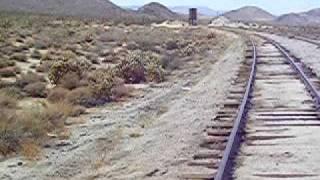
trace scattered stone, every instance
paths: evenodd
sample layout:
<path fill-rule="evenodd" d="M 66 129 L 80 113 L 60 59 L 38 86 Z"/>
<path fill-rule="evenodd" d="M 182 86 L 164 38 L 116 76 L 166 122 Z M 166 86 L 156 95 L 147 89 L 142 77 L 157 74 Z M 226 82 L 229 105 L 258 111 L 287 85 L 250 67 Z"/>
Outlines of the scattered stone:
<path fill-rule="evenodd" d="M 182 87 L 181 89 L 184 91 L 190 91 L 192 89 L 189 87 Z"/>
<path fill-rule="evenodd" d="M 59 136 L 57 134 L 49 133 L 47 133 L 47 136 L 53 138 L 57 138 Z"/>
<path fill-rule="evenodd" d="M 144 135 L 141 133 L 136 133 L 138 132 L 134 133 L 131 133 L 129 136 L 132 138 L 138 138 Z"/>
<path fill-rule="evenodd" d="M 18 167 L 17 166 L 17 164 L 11 164 L 7 166 L 10 168 Z"/>
<path fill-rule="evenodd" d="M 51 148 L 51 145 L 49 144 L 44 144 L 43 147 L 46 148 Z"/>
<path fill-rule="evenodd" d="M 156 169 L 155 169 L 152 171 L 146 174 L 147 177 L 151 177 L 155 175 L 156 173 L 160 171 L 157 167 Z"/>
<path fill-rule="evenodd" d="M 67 126 L 69 126 L 73 124 L 74 122 L 74 121 L 70 119 L 66 119 L 68 120 L 65 120 L 64 124 Z"/>
<path fill-rule="evenodd" d="M 72 144 L 72 142 L 67 140 L 60 140 L 62 141 L 59 141 L 56 143 L 56 147 L 61 147 L 68 146 Z"/>
<path fill-rule="evenodd" d="M 80 134 L 80 137 L 87 136 L 87 132 L 84 132 Z"/>

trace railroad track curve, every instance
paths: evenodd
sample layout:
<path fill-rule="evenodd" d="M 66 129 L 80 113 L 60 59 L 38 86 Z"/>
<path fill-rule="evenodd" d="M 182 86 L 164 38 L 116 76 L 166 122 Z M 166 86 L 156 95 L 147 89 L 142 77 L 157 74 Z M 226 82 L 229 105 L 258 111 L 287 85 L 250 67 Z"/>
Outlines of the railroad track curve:
<path fill-rule="evenodd" d="M 260 37 L 256 37 L 256 42 L 252 41 L 248 43 L 247 60 L 241 67 L 238 75 L 232 86 L 226 101 L 205 131 L 207 136 L 200 145 L 200 150 L 188 164 L 194 170 L 184 174 L 182 179 L 208 179 L 221 180 L 238 179 L 242 180 L 267 179 L 320 179 L 320 170 L 317 166 L 317 162 L 320 162 L 320 157 L 317 152 L 320 145 L 317 135 L 320 136 L 320 119 L 318 111 L 320 99 L 320 82 L 316 75 L 299 60 L 290 54 L 285 48 L 273 41 Z"/>

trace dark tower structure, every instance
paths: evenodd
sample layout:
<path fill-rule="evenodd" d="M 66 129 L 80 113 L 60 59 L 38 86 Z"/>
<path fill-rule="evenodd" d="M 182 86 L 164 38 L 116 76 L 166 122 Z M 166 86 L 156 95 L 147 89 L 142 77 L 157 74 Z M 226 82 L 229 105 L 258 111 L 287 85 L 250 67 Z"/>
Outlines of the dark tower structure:
<path fill-rule="evenodd" d="M 197 8 L 190 8 L 189 11 L 189 24 L 193 26 L 197 25 Z"/>

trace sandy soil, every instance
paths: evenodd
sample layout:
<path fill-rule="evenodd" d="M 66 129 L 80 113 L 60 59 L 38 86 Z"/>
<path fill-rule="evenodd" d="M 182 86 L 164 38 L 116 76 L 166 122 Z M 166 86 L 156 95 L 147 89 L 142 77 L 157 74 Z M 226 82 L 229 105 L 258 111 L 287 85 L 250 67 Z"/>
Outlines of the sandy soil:
<path fill-rule="evenodd" d="M 204 128 L 218 110 L 219 104 L 223 101 L 231 82 L 235 75 L 240 63 L 243 59 L 242 51 L 244 47 L 243 39 L 227 32 L 225 43 L 229 47 L 222 47 L 212 50 L 211 55 L 206 59 L 205 63 L 197 68 L 187 69 L 180 73 L 179 77 L 158 85 L 141 85 L 135 97 L 127 102 L 110 105 L 103 108 L 93 110 L 91 114 L 83 117 L 83 123 L 70 126 L 71 136 L 69 140 L 63 140 L 56 142 L 48 142 L 43 158 L 36 162 L 31 162 L 19 157 L 9 159 L 0 163 L 1 174 L 0 179 L 111 179 L 177 179 L 184 167 L 186 162 L 196 150 Z"/>

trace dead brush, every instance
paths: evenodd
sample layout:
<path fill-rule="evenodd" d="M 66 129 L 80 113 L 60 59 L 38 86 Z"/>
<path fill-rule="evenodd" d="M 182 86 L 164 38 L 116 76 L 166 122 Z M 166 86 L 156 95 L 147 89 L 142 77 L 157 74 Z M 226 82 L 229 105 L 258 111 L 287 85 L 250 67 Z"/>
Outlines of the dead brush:
<path fill-rule="evenodd" d="M 40 144 L 37 144 L 34 140 L 30 139 L 27 139 L 22 142 L 21 143 L 21 154 L 26 158 L 29 160 L 36 160 L 40 157 L 41 149 L 39 145 Z"/>
<path fill-rule="evenodd" d="M 12 153 L 20 153 L 28 158 L 36 158 L 40 151 L 39 147 L 48 137 L 48 133 L 54 133 L 59 135 L 60 132 L 64 132 L 64 125 L 66 118 L 72 114 L 73 106 L 63 102 L 60 103 L 43 105 L 39 107 L 29 107 L 21 109 L 17 109 L 1 108 L 0 111 L 1 118 L 0 125 L 0 153 L 3 155 L 9 155 Z"/>

